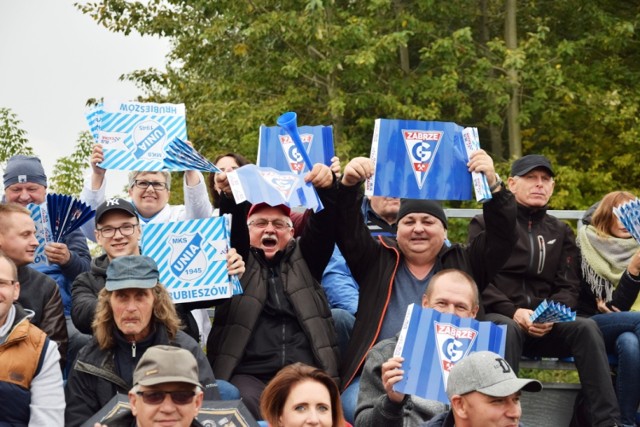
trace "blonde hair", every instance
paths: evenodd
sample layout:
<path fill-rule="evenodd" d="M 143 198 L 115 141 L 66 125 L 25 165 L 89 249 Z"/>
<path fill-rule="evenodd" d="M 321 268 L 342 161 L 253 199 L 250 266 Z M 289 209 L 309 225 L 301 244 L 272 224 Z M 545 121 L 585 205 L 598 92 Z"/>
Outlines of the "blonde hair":
<path fill-rule="evenodd" d="M 93 334 L 99 346 L 102 350 L 113 348 L 115 344 L 114 334 L 116 326 L 110 301 L 111 296 L 113 292 L 103 288 L 99 293 L 95 316 L 92 324 Z M 153 312 L 150 322 L 160 322 L 166 327 L 169 339 L 173 340 L 181 327 L 181 323 L 171 298 L 164 285 L 157 283 L 151 290 L 154 297 Z"/>
<path fill-rule="evenodd" d="M 613 212 L 613 209 L 630 200 L 634 200 L 636 197 L 632 193 L 625 191 L 614 191 L 605 195 L 596 209 L 592 217 L 591 224 L 595 228 L 597 233 L 602 236 L 611 236 L 611 229 L 618 219 Z"/>

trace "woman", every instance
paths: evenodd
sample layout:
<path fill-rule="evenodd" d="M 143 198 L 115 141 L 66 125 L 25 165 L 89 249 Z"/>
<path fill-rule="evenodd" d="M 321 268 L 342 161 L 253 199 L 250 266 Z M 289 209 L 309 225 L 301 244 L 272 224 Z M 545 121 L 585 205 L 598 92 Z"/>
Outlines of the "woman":
<path fill-rule="evenodd" d="M 631 310 L 640 310 L 640 303 L 637 299 L 640 286 L 640 246 L 613 213 L 614 208 L 636 197 L 632 193 L 621 191 L 613 191 L 604 197 L 589 220 L 588 216 L 582 221 L 587 224 L 578 229 L 577 242 L 581 252 L 582 284 L 579 307 L 579 314 L 590 316 L 599 326 L 603 334 L 608 354 L 616 354 L 618 361 L 616 389 L 623 426 L 635 426 L 635 416 L 640 400 L 640 312 Z"/>
<path fill-rule="evenodd" d="M 322 370 L 300 363 L 296 363 L 282 368 L 269 383 L 262 394 L 260 407 L 263 418 L 273 427 L 298 427 L 307 423 L 324 427 L 342 427 L 346 426 L 343 414 L 338 387 L 328 374 Z"/>
<path fill-rule="evenodd" d="M 219 169 L 224 172 L 230 172 L 251 162 L 240 154 L 232 153 L 226 153 L 216 157 L 213 163 Z M 209 189 L 213 202 L 212 204 L 215 211 L 219 210 L 220 198 L 220 191 L 215 182 L 215 174 L 211 173 L 208 178 Z"/>

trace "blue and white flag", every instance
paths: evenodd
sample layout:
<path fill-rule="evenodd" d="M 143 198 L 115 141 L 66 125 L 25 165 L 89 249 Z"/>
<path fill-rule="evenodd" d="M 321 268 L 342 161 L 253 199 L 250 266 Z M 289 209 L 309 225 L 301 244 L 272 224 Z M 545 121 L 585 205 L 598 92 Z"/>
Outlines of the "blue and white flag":
<path fill-rule="evenodd" d="M 106 169 L 157 171 L 164 170 L 165 146 L 175 138 L 187 140 L 185 109 L 184 104 L 165 104 L 130 102 L 123 102 L 111 100 L 106 101 L 88 112 L 87 118 L 92 134 L 97 135 L 96 142 L 103 145 L 104 159 L 99 166 Z"/>
<path fill-rule="evenodd" d="M 613 209 L 614 213 L 622 223 L 627 230 L 638 243 L 640 243 L 640 199 L 636 198 L 636 199 L 628 201 Z"/>
<path fill-rule="evenodd" d="M 281 126 L 268 127 L 263 124 L 260 129 L 257 165 L 261 167 L 269 167 L 280 171 L 291 172 L 301 174 L 309 171 L 304 162 L 303 158 L 291 137 Z M 334 150 L 332 126 L 322 126 L 303 126 L 298 128 L 301 140 L 312 163 L 322 163 L 331 166 L 331 159 L 334 155 Z"/>
<path fill-rule="evenodd" d="M 292 208 L 297 207 L 303 207 L 307 209 L 313 209 L 315 213 L 321 211 L 323 206 L 315 189 L 311 183 L 306 183 L 301 175 L 295 173 L 278 171 L 272 168 L 261 168 L 255 165 L 246 165 L 226 174 L 237 204 L 247 200 L 254 204 L 264 202 L 272 206 L 283 204 Z"/>
<path fill-rule="evenodd" d="M 159 269 L 159 280 L 167 289 L 175 303 L 212 300 L 231 297 L 242 292 L 238 278 L 228 274 L 226 256 L 229 250 L 230 224 L 230 215 L 202 219 L 160 223 L 149 223 L 144 226 L 142 236 L 142 254 L 149 256 L 155 260 Z"/>
<path fill-rule="evenodd" d="M 376 119 L 370 157 L 375 165 L 374 175 L 365 182 L 365 194 L 382 196 L 440 200 L 472 200 L 473 181 L 467 166 L 468 156 L 462 133 L 463 128 L 455 123 L 381 119 Z"/>
<path fill-rule="evenodd" d="M 576 317 L 576 313 L 566 306 L 564 304 L 553 301 L 548 302 L 545 298 L 538 306 L 530 317 L 530 320 L 534 323 L 560 322 L 575 321 Z"/>
<path fill-rule="evenodd" d="M 38 247 L 36 248 L 34 260 L 31 265 L 50 265 L 44 251 L 46 244 L 54 242 L 53 235 L 50 224 L 48 211 L 46 202 L 39 204 L 28 204 L 27 207 L 31 213 L 30 215 L 34 222 L 35 226 L 35 235 L 38 242 Z"/>
<path fill-rule="evenodd" d="M 174 171 L 198 170 L 199 171 L 217 173 L 221 171 L 211 162 L 190 145 L 178 138 L 176 138 L 167 145 L 164 161 L 165 170 Z"/>
<path fill-rule="evenodd" d="M 431 400 L 437 400 L 448 404 L 446 385 L 451 367 L 472 352 L 487 350 L 504 356 L 506 337 L 506 326 L 487 322 L 479 322 L 472 318 L 461 318 L 453 314 L 439 312 L 429 308 L 423 308 L 417 304 L 410 304 L 407 310 L 404 322 L 394 354 L 404 358 L 402 365 L 405 378 L 394 386 L 394 390 L 402 393 L 414 395 Z"/>

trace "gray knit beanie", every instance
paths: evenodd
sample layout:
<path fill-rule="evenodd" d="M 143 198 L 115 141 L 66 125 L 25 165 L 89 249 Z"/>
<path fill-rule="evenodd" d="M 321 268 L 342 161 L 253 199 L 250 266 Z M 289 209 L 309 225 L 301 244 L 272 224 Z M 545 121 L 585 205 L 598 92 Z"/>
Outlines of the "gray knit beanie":
<path fill-rule="evenodd" d="M 33 183 L 42 185 L 47 188 L 47 178 L 43 167 L 39 158 L 33 156 L 19 155 L 13 155 L 7 162 L 3 176 L 4 186 L 5 189 L 14 184 L 19 183 Z"/>

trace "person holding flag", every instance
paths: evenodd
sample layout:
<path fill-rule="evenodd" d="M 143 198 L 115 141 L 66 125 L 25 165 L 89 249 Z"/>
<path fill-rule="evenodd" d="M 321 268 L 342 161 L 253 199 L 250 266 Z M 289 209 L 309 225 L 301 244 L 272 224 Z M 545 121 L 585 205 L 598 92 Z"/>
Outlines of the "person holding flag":
<path fill-rule="evenodd" d="M 249 203 L 235 204 L 226 172 L 217 174 L 216 181 L 223 194 L 220 206 L 220 214 L 232 213 L 231 244 L 246 261 L 246 271 L 241 280 L 243 294 L 235 295 L 217 307 L 212 331 L 207 342 L 207 355 L 217 378 L 229 381 L 239 389 L 244 402 L 255 417 L 260 419 L 260 396 L 266 385 L 282 367 L 295 362 L 300 362 L 323 369 L 338 383 L 339 379 L 338 371 L 339 355 L 336 333 L 328 302 L 320 284 L 321 276 L 333 251 L 334 241 L 336 178 L 328 166 L 316 163 L 304 179 L 315 187 L 325 209 L 310 214 L 301 236 L 295 238 L 290 206 L 281 204 L 273 206 L 263 202 L 250 207 Z"/>
<path fill-rule="evenodd" d="M 440 204 L 432 200 L 402 199 L 398 215 L 396 240 L 381 236 L 373 240 L 362 216 L 360 184 L 374 173 L 374 164 L 369 158 L 354 158 L 346 165 L 338 191 L 336 229 L 336 240 L 360 289 L 358 314 L 347 351 L 342 360 L 341 374 L 345 412 L 348 422 L 353 420 L 361 371 L 367 354 L 374 345 L 384 339 L 392 337 L 400 330 L 407 305 L 420 301 L 422 293 L 435 273 L 446 268 L 461 269 L 472 276 L 481 290 L 486 286 L 509 256 L 515 244 L 516 205 L 512 194 L 505 190 L 495 170 L 491 157 L 483 150 L 473 152 L 467 165 L 470 172 L 483 172 L 487 178 L 493 198 L 482 205 L 488 225 L 486 232 L 470 246 L 447 245 L 447 218 Z"/>

